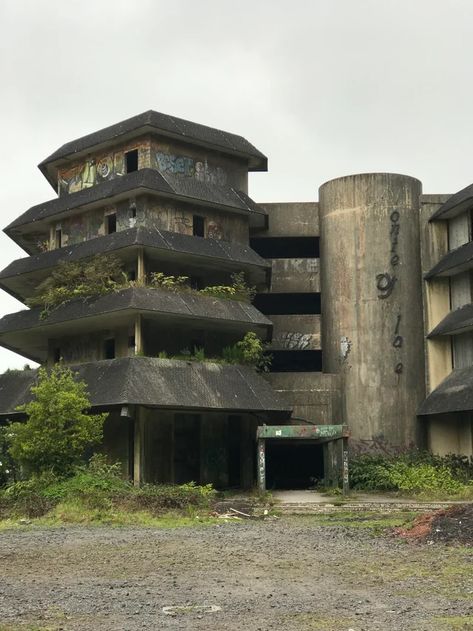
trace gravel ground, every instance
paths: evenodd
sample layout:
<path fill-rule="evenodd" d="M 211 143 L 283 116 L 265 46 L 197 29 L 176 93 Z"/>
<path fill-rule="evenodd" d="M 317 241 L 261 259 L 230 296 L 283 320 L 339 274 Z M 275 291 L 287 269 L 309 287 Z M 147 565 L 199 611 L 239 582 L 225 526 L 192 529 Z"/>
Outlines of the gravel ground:
<path fill-rule="evenodd" d="M 89 527 L 46 528 L 4 531 L 0 533 L 0 631 L 23 629 L 110 630 L 169 629 L 263 631 L 271 629 L 303 631 L 313 629 L 340 630 L 394 630 L 473 629 L 473 578 L 471 549 L 440 544 L 421 544 L 386 536 L 374 536 L 370 529 L 320 525 L 316 517 L 285 517 L 265 520 L 168 529 Z M 182 606 L 173 617 L 162 612 L 165 606 Z M 210 612 L 195 605 L 220 607 L 219 611 Z"/>

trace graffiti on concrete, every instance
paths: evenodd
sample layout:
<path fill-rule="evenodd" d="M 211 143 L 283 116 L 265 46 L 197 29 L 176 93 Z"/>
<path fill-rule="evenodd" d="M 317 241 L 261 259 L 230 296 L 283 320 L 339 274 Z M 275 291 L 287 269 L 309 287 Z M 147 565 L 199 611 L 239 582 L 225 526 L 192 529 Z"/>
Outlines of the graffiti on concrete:
<path fill-rule="evenodd" d="M 392 266 L 397 266 L 400 261 L 398 253 L 398 237 L 400 230 L 400 215 L 399 211 L 395 210 L 390 214 L 390 220 L 391 224 L 390 229 L 391 255 L 390 262 Z"/>
<path fill-rule="evenodd" d="M 391 443 L 381 436 L 375 436 L 369 439 L 350 439 L 350 448 L 352 456 L 357 456 L 367 454 L 379 454 L 389 456 L 394 456 L 404 452 L 405 451 L 415 448 L 414 442 L 406 446 L 396 445 Z"/>
<path fill-rule="evenodd" d="M 207 161 L 197 161 L 187 156 L 176 155 L 156 150 L 155 155 L 156 164 L 159 171 L 163 173 L 169 173 L 182 176 L 195 178 L 196 180 L 222 186 L 226 185 L 226 175 L 224 170 L 220 167 L 209 165 Z"/>
<path fill-rule="evenodd" d="M 284 348 L 290 350 L 305 350 L 311 346 L 312 338 L 313 336 L 310 334 L 306 334 L 298 332 L 290 332 L 282 331 L 274 338 L 274 342 L 276 342 Z"/>
<path fill-rule="evenodd" d="M 265 452 L 265 440 L 258 440 L 258 482 L 260 490 L 265 490 L 266 486 L 266 475 Z"/>
<path fill-rule="evenodd" d="M 224 231 L 223 226 L 219 223 L 215 221 L 209 221 L 207 225 L 207 237 L 211 239 L 224 240 Z"/>
<path fill-rule="evenodd" d="M 397 276 L 392 276 L 388 273 L 384 273 L 376 275 L 376 287 L 378 291 L 378 299 L 385 299 L 389 297 L 392 293 L 396 282 L 397 282 Z"/>
<path fill-rule="evenodd" d="M 352 343 L 347 336 L 342 336 L 340 339 L 340 356 L 342 360 L 346 360 L 351 350 L 352 344 Z"/>

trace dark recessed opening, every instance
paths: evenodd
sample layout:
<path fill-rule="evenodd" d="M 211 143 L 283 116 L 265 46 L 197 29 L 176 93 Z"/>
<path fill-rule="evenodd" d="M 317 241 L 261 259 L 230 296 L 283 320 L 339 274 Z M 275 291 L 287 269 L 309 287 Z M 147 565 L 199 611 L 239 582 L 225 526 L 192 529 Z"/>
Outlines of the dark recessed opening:
<path fill-rule="evenodd" d="M 265 258 L 319 258 L 319 237 L 269 237 L 267 238 L 256 238 L 250 239 L 250 246 L 261 256 Z"/>
<path fill-rule="evenodd" d="M 113 338 L 109 338 L 104 341 L 104 358 L 107 359 L 114 359 L 115 357 L 115 339 Z"/>
<path fill-rule="evenodd" d="M 306 489 L 314 486 L 316 482 L 324 479 L 323 445 L 315 443 L 295 440 L 290 441 L 274 440 L 266 440 L 266 465 L 267 489 Z"/>
<path fill-rule="evenodd" d="M 61 349 L 58 347 L 54 349 L 53 357 L 54 361 L 54 363 L 56 363 L 60 362 L 61 358 Z"/>
<path fill-rule="evenodd" d="M 117 220 L 116 213 L 111 213 L 113 214 L 106 215 L 106 226 L 107 234 L 111 234 L 116 232 L 117 226 Z"/>
<path fill-rule="evenodd" d="M 55 232 L 55 247 L 57 248 L 61 248 L 62 246 L 62 231 L 61 229 L 57 229 Z"/>
<path fill-rule="evenodd" d="M 127 276 L 129 281 L 135 281 L 136 279 L 136 271 L 134 268 L 133 270 L 129 270 Z"/>
<path fill-rule="evenodd" d="M 135 336 L 129 336 L 128 341 L 128 348 L 135 348 Z"/>
<path fill-rule="evenodd" d="M 204 217 L 196 215 L 194 215 L 193 218 L 193 234 L 194 236 L 203 237 L 205 236 L 204 232 L 205 226 L 205 221 Z"/>
<path fill-rule="evenodd" d="M 129 209 L 129 214 L 130 218 L 136 218 L 136 207 L 135 205 L 131 205 Z"/>
<path fill-rule="evenodd" d="M 126 173 L 130 173 L 138 170 L 138 150 L 136 149 L 125 153 Z"/>
<path fill-rule="evenodd" d="M 270 354 L 272 357 L 270 368 L 270 372 L 322 372 L 322 350 L 307 350 L 303 351 L 291 350 L 286 351 L 272 351 Z"/>
<path fill-rule="evenodd" d="M 291 315 L 314 314 L 320 314 L 321 310 L 321 299 L 319 293 L 267 293 L 255 295 L 254 306 L 265 315 Z"/>

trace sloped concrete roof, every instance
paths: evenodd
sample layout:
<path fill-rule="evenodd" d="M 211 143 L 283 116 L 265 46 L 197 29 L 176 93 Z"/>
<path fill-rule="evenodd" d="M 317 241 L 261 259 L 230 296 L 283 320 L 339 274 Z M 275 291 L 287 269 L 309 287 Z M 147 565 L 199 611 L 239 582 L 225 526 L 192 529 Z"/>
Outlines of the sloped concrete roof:
<path fill-rule="evenodd" d="M 145 191 L 189 202 L 206 204 L 224 209 L 234 210 L 262 215 L 268 214 L 243 192 L 230 187 L 223 187 L 189 178 L 182 177 L 170 174 L 162 175 L 159 171 L 149 168 L 145 168 L 98 184 L 80 191 L 62 196 L 32 207 L 18 217 L 5 228 L 4 232 L 14 239 L 16 229 L 59 215 L 63 215 L 69 211 L 127 193 Z"/>
<path fill-rule="evenodd" d="M 473 367 L 469 367 L 462 369 L 456 369 L 433 390 L 422 403 L 418 411 L 418 416 L 424 416 L 457 412 L 469 411 L 473 410 Z"/>
<path fill-rule="evenodd" d="M 452 218 L 470 208 L 473 208 L 473 183 L 453 195 L 432 215 L 429 221 L 444 220 Z"/>
<path fill-rule="evenodd" d="M 448 313 L 446 317 L 429 333 L 428 338 L 440 335 L 449 335 L 462 333 L 462 332 L 473 329 L 473 304 L 470 303 Z"/>
<path fill-rule="evenodd" d="M 54 188 L 55 186 L 54 173 L 47 167 L 52 164 L 85 152 L 90 152 L 93 148 L 119 141 L 148 132 L 162 136 L 177 139 L 188 144 L 204 147 L 247 160 L 250 171 L 267 171 L 267 157 L 241 136 L 158 112 L 150 110 L 64 144 L 38 165 L 40 169 Z"/>
<path fill-rule="evenodd" d="M 101 408 L 123 405 L 143 405 L 152 407 L 173 409 L 216 410 L 265 413 L 272 417 L 289 418 L 291 409 L 266 381 L 251 368 L 237 365 L 192 362 L 141 357 L 132 357 L 120 359 L 99 361 L 74 367 L 79 377 L 87 383 L 92 407 Z M 0 417 L 11 416 L 17 407 L 31 399 L 30 388 L 35 383 L 37 370 L 8 372 L 0 375 Z"/>
<path fill-rule="evenodd" d="M 458 247 L 450 251 L 434 266 L 426 273 L 424 277 L 426 280 L 438 276 L 452 276 L 472 268 L 473 266 L 473 241 L 471 241 Z"/>
<path fill-rule="evenodd" d="M 248 246 L 214 239 L 207 239 L 166 231 L 161 231 L 155 228 L 137 227 L 88 240 L 77 244 L 18 259 L 13 262 L 0 272 L 0 287 L 20 298 L 24 297 L 16 288 L 19 276 L 49 269 L 64 261 L 75 261 L 104 253 L 114 252 L 135 246 L 153 249 L 158 253 L 189 256 L 194 261 L 198 260 L 219 265 L 231 266 L 237 269 L 259 268 L 266 271 L 272 265 Z"/>
<path fill-rule="evenodd" d="M 40 319 L 41 308 L 27 309 L 6 315 L 0 319 L 0 336 L 7 332 L 36 328 L 44 328 L 59 323 L 121 311 L 151 312 L 157 314 L 168 314 L 199 319 L 221 320 L 238 323 L 246 323 L 270 327 L 272 322 L 252 305 L 248 303 L 202 295 L 191 291 L 170 291 L 147 288 L 130 288 L 89 299 L 79 299 L 68 302 L 51 311 L 47 317 Z"/>

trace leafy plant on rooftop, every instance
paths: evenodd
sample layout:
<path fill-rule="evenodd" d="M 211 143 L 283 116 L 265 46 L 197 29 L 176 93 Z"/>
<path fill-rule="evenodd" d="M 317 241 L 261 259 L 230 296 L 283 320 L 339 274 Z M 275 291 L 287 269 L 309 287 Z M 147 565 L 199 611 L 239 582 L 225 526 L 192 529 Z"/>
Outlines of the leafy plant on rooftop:
<path fill-rule="evenodd" d="M 188 284 L 189 278 L 188 276 L 180 276 L 166 275 L 161 272 L 152 272 L 150 275 L 150 279 L 149 283 L 150 287 L 159 289 L 163 289 L 171 291 L 180 291 L 185 290 L 190 288 Z"/>
<path fill-rule="evenodd" d="M 69 301 L 78 298 L 87 298 L 112 292 L 123 287 L 125 281 L 121 262 L 115 255 L 109 254 L 107 255 L 99 255 L 87 260 L 78 261 L 60 262 L 48 278 L 43 281 L 38 287 L 35 296 L 27 300 L 27 305 L 31 307 L 41 306 L 43 310 L 42 317 L 46 317 L 52 310 Z"/>
<path fill-rule="evenodd" d="M 256 289 L 246 284 L 245 276 L 243 272 L 239 272 L 231 275 L 232 284 L 228 286 L 224 285 L 217 285 L 205 287 L 204 289 L 198 290 L 201 294 L 218 298 L 224 298 L 248 302 L 252 301 L 256 293 Z"/>

